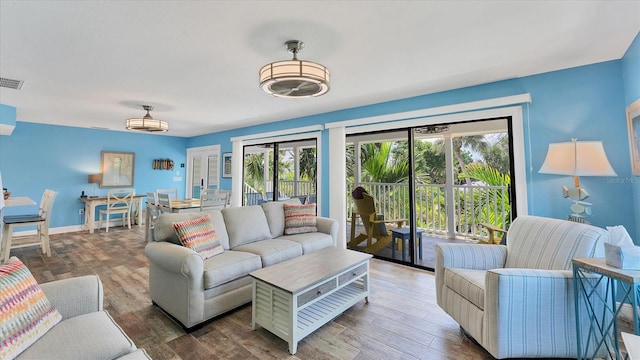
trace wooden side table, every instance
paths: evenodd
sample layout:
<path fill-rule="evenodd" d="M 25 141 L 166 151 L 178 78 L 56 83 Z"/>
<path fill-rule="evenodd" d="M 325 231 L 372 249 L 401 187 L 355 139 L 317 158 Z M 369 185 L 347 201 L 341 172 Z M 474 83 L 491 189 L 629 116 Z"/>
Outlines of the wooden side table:
<path fill-rule="evenodd" d="M 638 316 L 638 308 L 640 297 L 640 271 L 621 269 L 607 265 L 604 258 L 580 258 L 573 260 L 574 292 L 577 333 L 578 359 L 592 359 L 596 358 L 613 359 L 623 359 L 619 348 L 620 334 L 617 322 L 623 303 L 629 303 L 633 308 L 634 333 L 640 336 L 640 320 Z M 588 324 L 581 323 L 580 313 L 585 311 L 588 316 Z M 583 332 L 588 329 L 587 333 Z"/>

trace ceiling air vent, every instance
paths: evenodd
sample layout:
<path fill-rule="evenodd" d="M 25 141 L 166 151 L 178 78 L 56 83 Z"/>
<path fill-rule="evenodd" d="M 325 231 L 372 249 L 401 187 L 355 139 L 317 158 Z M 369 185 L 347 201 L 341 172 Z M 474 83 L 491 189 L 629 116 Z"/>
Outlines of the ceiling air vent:
<path fill-rule="evenodd" d="M 24 80 L 19 80 L 11 79 L 3 77 L 0 77 L 0 87 L 14 89 L 16 90 L 20 90 L 24 83 Z"/>

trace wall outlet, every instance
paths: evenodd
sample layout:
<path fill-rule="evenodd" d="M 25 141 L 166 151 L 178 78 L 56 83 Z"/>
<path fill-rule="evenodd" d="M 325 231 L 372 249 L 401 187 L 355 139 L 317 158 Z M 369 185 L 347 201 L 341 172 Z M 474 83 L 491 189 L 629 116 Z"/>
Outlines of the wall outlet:
<path fill-rule="evenodd" d="M 78 211 L 78 215 L 82 216 L 83 214 L 84 216 L 84 208 L 80 208 Z"/>

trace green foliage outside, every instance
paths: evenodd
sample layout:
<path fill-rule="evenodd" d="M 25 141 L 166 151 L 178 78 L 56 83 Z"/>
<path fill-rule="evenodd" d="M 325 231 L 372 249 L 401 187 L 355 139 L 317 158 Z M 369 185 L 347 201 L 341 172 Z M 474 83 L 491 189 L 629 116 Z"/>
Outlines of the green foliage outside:
<path fill-rule="evenodd" d="M 408 182 L 409 176 L 408 141 L 391 141 L 385 142 L 361 144 L 361 174 L 360 178 L 362 183 L 380 183 L 375 188 L 376 194 L 371 194 L 381 202 L 390 203 L 389 210 L 392 214 L 385 214 L 388 218 L 398 214 L 409 214 L 409 199 Z M 501 186 L 508 187 L 510 183 L 508 138 L 506 134 L 498 134 L 488 141 L 486 137 L 481 135 L 454 138 L 452 142 L 452 151 L 454 158 L 454 185 L 469 185 L 478 180 L 489 186 Z M 416 141 L 414 146 L 416 186 L 416 210 L 417 226 L 426 229 L 446 229 L 446 195 L 444 187 L 446 176 L 446 163 L 443 139 L 433 141 Z M 457 188 L 454 194 L 455 202 L 464 208 L 456 210 L 458 224 L 477 224 L 486 222 L 505 228 L 509 225 L 510 218 L 510 204 L 507 190 L 475 188 L 470 192 L 462 188 Z M 354 147 L 350 144 L 347 148 L 347 181 L 352 184 L 355 179 Z M 385 186 L 381 184 L 407 184 L 407 186 Z M 457 228 L 461 232 L 467 232 L 471 229 Z M 479 158 L 474 161 L 472 151 Z"/>

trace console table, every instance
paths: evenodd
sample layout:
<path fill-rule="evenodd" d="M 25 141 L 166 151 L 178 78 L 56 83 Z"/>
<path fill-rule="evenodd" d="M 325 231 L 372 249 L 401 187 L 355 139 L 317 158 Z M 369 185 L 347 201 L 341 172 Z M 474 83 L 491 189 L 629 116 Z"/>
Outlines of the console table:
<path fill-rule="evenodd" d="M 368 301 L 369 287 L 369 260 L 373 255 L 334 247 L 330 247 L 249 273 L 254 279 L 252 309 L 252 329 L 259 325 L 289 343 L 289 351 L 292 355 L 296 353 L 299 341 L 349 308 L 362 299 Z"/>
<path fill-rule="evenodd" d="M 640 335 L 640 319 L 638 315 L 638 306 L 640 302 L 640 271 L 632 270 L 625 270 L 607 265 L 604 258 L 580 258 L 572 260 L 573 268 L 578 355 L 578 359 L 591 359 L 595 358 L 614 359 L 623 359 L 619 348 L 620 334 L 617 322 L 617 318 L 624 303 L 630 304 L 633 308 L 634 331 L 636 335 Z M 588 324 L 581 324 L 579 314 L 585 311 L 589 319 Z"/>
<path fill-rule="evenodd" d="M 107 206 L 107 197 L 81 197 L 80 200 L 84 202 L 85 206 L 85 215 L 84 228 L 89 230 L 90 233 L 94 233 L 95 225 L 95 210 L 97 206 Z M 146 197 L 146 195 L 133 195 L 132 211 L 137 208 L 137 224 L 140 226 L 142 223 L 142 199 Z"/>

